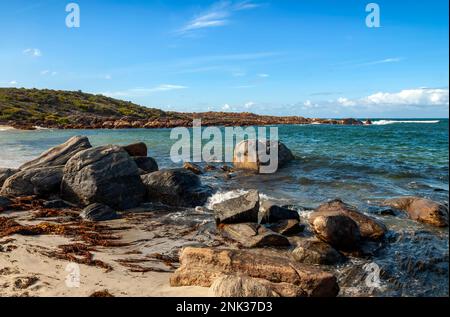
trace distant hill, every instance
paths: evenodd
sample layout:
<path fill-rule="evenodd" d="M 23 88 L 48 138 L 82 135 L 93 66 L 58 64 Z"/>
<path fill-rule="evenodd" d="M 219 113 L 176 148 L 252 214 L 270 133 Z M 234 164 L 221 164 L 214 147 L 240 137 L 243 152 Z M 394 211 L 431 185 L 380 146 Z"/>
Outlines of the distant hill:
<path fill-rule="evenodd" d="M 70 129 L 75 128 L 79 129 L 124 128 L 167 128 L 179 126 L 192 126 L 192 118 L 201 118 L 204 126 L 241 126 L 279 124 L 302 124 L 315 123 L 338 124 L 360 124 L 361 122 L 353 119 L 339 120 L 308 119 L 301 117 L 288 117 L 262 116 L 250 113 L 207 112 L 203 113 L 192 113 L 168 112 L 158 109 L 144 107 L 133 103 L 103 96 L 86 93 L 79 91 L 65 91 L 44 89 L 0 88 L 0 124 L 9 125 L 21 129 L 32 129 L 36 126 L 52 128 Z"/>

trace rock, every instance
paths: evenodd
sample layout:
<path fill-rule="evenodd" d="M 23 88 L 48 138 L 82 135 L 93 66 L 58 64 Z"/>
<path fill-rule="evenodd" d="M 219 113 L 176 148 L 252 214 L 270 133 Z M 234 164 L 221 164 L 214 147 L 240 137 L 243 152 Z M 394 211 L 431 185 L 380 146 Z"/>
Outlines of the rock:
<path fill-rule="evenodd" d="M 106 204 L 116 209 L 129 209 L 137 206 L 143 201 L 145 194 L 145 188 L 141 181 L 139 174 L 139 170 L 133 159 L 121 147 L 109 145 L 86 150 L 78 153 L 69 160 L 64 169 L 64 175 L 61 190 L 62 198 L 70 202 L 85 206 L 95 203 L 101 203 Z"/>
<path fill-rule="evenodd" d="M 106 205 L 97 203 L 95 203 L 88 206 L 84 209 L 80 215 L 84 220 L 93 221 L 104 221 L 113 220 L 119 218 L 118 214 L 113 209 Z"/>
<path fill-rule="evenodd" d="M 226 224 L 220 226 L 222 232 L 225 236 L 234 240 L 238 242 L 243 246 L 247 248 L 270 247 L 270 246 L 277 247 L 289 246 L 290 244 L 287 238 L 268 229 L 263 226 L 259 225 L 255 223 L 243 223 L 241 224 Z"/>
<path fill-rule="evenodd" d="M 58 194 L 63 176 L 63 166 L 54 166 L 52 167 L 47 167 L 28 169 L 19 172 L 7 179 L 4 183 L 0 193 L 3 195 L 15 197 L 35 195 L 39 197 L 47 197 L 52 194 Z"/>
<path fill-rule="evenodd" d="M 204 205 L 209 196 L 212 194 L 212 189 L 207 186 L 203 186 L 198 176 L 187 170 L 183 169 L 174 169 L 170 170 L 163 170 L 140 176 L 147 190 L 147 198 L 151 201 L 157 201 L 171 206 L 194 207 Z"/>
<path fill-rule="evenodd" d="M 298 286 L 288 283 L 274 283 L 264 279 L 254 278 L 246 276 L 237 276 L 223 275 L 214 281 L 210 288 L 210 292 L 213 297 L 234 297 L 232 298 L 241 297 L 245 298 L 252 297 L 303 297 L 307 296 L 307 292 L 306 292 Z"/>
<path fill-rule="evenodd" d="M 338 199 L 336 199 L 321 205 L 316 209 L 314 215 L 317 213 L 321 213 L 325 214 L 329 212 L 333 213 L 337 212 L 344 215 L 349 217 L 358 224 L 362 239 L 378 240 L 382 239 L 386 233 L 387 229 L 383 224 L 376 220 L 357 211 L 355 207 L 347 204 Z"/>
<path fill-rule="evenodd" d="M 233 158 L 233 166 L 238 169 L 250 170 L 258 172 L 264 172 L 263 167 L 268 167 L 269 164 L 274 162 L 261 162 L 262 157 L 260 157 L 258 153 L 262 151 L 270 153 L 270 151 L 274 151 L 278 147 L 278 163 L 275 167 L 274 171 L 268 171 L 269 173 L 273 173 L 277 169 L 282 167 L 294 159 L 292 152 L 282 143 L 269 140 L 265 144 L 260 141 L 252 140 L 245 140 L 236 145 Z"/>
<path fill-rule="evenodd" d="M 230 224 L 235 223 L 254 222 L 254 223 L 258 222 L 259 204 L 259 194 L 257 190 L 252 190 L 247 193 L 238 197 L 227 200 L 216 204 L 212 206 L 214 213 L 215 213 L 216 223 L 221 223 Z"/>
<path fill-rule="evenodd" d="M 267 223 L 273 223 L 287 219 L 291 219 L 299 221 L 300 219 L 299 215 L 297 211 L 282 207 L 278 206 L 273 203 L 269 201 L 263 201 L 260 206 L 259 218 L 259 222 L 264 224 Z"/>
<path fill-rule="evenodd" d="M 71 138 L 63 144 L 59 145 L 48 150 L 35 159 L 22 165 L 19 170 L 23 170 L 35 168 L 57 166 L 62 166 L 66 164 L 69 159 L 77 153 L 84 150 L 91 148 L 91 145 L 87 137 L 77 136 Z"/>
<path fill-rule="evenodd" d="M 224 165 L 219 168 L 224 172 L 229 173 L 230 173 L 234 172 L 233 168 L 227 165 Z"/>
<path fill-rule="evenodd" d="M 0 168 L 0 188 L 1 188 L 3 184 L 6 180 L 7 179 L 19 171 L 15 169 L 5 168 Z"/>
<path fill-rule="evenodd" d="M 213 165 L 207 164 L 205 167 L 205 171 L 210 171 L 217 170 L 217 168 Z"/>
<path fill-rule="evenodd" d="M 171 286 L 197 286 L 210 287 L 216 279 L 223 275 L 236 275 L 240 276 L 245 275 L 253 278 L 264 279 L 274 283 L 287 283 L 295 285 L 302 289 L 308 296 L 337 296 L 339 289 L 335 276 L 330 273 L 322 271 L 317 268 L 302 264 L 290 259 L 283 254 L 277 254 L 264 249 L 244 250 L 222 250 L 210 248 L 195 248 L 187 247 L 182 250 L 180 257 L 180 261 L 181 265 L 170 278 L 170 282 Z"/>
<path fill-rule="evenodd" d="M 305 227 L 304 225 L 301 225 L 299 221 L 294 219 L 289 219 L 285 220 L 282 220 L 276 223 L 269 226 L 269 229 L 279 234 L 288 236 L 298 234 L 304 231 Z"/>
<path fill-rule="evenodd" d="M 201 167 L 193 163 L 187 162 L 186 161 L 183 165 L 183 168 L 188 170 L 192 172 L 197 175 L 200 175 L 204 173 Z"/>
<path fill-rule="evenodd" d="M 10 207 L 13 202 L 8 198 L 3 196 L 0 196 L 0 211 L 5 210 Z"/>
<path fill-rule="evenodd" d="M 296 248 L 292 252 L 293 257 L 298 261 L 302 263 L 308 264 L 327 265 L 332 265 L 343 261 L 344 257 L 330 245 L 315 238 L 309 239 L 298 239 Z"/>
<path fill-rule="evenodd" d="M 138 157 L 133 157 L 133 159 L 138 167 L 139 169 L 139 175 L 143 175 L 154 172 L 159 170 L 159 168 L 157 162 L 153 158 L 145 156 L 136 156 Z"/>
<path fill-rule="evenodd" d="M 401 198 L 397 198 L 384 201 L 383 205 L 398 209 L 399 210 L 407 212 L 410 218 L 417 221 L 428 224 L 438 227 L 448 227 L 448 207 L 444 205 L 428 199 L 417 197 L 403 197 Z"/>
<path fill-rule="evenodd" d="M 354 250 L 359 246 L 361 235 L 359 228 L 356 222 L 349 217 L 339 212 L 333 212 L 316 212 L 311 215 L 310 220 L 311 227 L 317 236 L 322 240 L 330 244 L 340 250 Z"/>
<path fill-rule="evenodd" d="M 147 147 L 145 143 L 140 142 L 140 143 L 131 144 L 126 146 L 123 146 L 123 148 L 130 156 L 135 157 L 146 157 L 148 152 Z"/>
<path fill-rule="evenodd" d="M 56 200 L 46 201 L 43 204 L 44 209 L 45 208 L 53 209 L 57 209 L 68 208 L 73 207 L 73 205 L 63 200 L 59 199 L 54 199 Z"/>

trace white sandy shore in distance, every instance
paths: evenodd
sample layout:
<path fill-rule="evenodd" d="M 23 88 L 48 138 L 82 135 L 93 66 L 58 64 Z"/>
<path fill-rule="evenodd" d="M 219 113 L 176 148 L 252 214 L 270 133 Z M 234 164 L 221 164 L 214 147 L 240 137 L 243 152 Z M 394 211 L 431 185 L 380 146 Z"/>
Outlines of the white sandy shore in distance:
<path fill-rule="evenodd" d="M 11 127 L 12 126 L 0 125 L 0 131 L 2 131 L 15 130 L 15 128 Z"/>

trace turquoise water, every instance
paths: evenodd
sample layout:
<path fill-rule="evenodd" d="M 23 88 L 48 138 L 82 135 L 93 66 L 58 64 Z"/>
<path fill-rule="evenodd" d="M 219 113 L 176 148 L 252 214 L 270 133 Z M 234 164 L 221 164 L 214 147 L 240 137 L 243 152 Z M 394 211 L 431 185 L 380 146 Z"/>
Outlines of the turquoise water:
<path fill-rule="evenodd" d="M 264 194 L 281 203 L 299 206 L 314 207 L 323 202 L 338 197 L 357 206 L 364 212 L 371 212 L 370 206 L 381 199 L 407 195 L 415 195 L 429 198 L 448 204 L 449 153 L 448 149 L 449 123 L 447 118 L 436 122 L 393 122 L 377 120 L 376 125 L 368 126 L 347 126 L 303 125 L 279 126 L 280 140 L 286 144 L 296 156 L 296 160 L 273 175 L 259 175 L 239 174 L 230 180 L 208 176 L 203 176 L 203 181 L 223 191 L 238 189 L 257 188 Z M 448 229 L 437 229 L 402 218 L 375 216 L 387 224 L 390 230 L 390 245 L 376 256 L 375 262 L 381 266 L 387 289 L 375 291 L 376 296 L 448 296 Z M 149 155 L 154 157 L 162 168 L 181 166 L 170 161 L 170 148 L 176 140 L 170 140 L 170 130 L 140 130 L 50 130 L 20 131 L 12 130 L 0 131 L 0 167 L 15 167 L 35 157 L 45 150 L 63 142 L 73 135 L 87 135 L 93 145 L 111 144 L 126 144 L 143 141 L 149 147 Z M 343 273 L 362 264 L 353 262 L 341 268 Z M 358 295 L 373 294 L 359 289 Z M 348 274 L 341 278 L 347 282 Z"/>

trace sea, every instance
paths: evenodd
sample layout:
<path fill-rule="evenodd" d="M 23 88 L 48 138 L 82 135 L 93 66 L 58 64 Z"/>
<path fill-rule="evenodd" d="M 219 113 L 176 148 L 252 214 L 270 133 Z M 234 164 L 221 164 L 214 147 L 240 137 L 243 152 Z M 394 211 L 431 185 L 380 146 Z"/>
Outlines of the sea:
<path fill-rule="evenodd" d="M 382 215 L 377 204 L 384 199 L 410 195 L 425 197 L 448 205 L 449 193 L 449 119 L 374 119 L 372 125 L 356 126 L 316 125 L 277 125 L 279 138 L 295 155 L 295 160 L 274 174 L 260 175 L 249 173 L 236 173 L 230 178 L 207 174 L 201 176 L 204 183 L 214 187 L 217 191 L 208 204 L 226 199 L 250 189 L 258 189 L 262 197 L 298 210 L 302 219 L 306 220 L 312 209 L 329 200 L 339 198 L 385 223 L 389 229 L 386 244 L 369 257 L 354 258 L 332 270 L 337 274 L 341 288 L 341 296 L 448 296 L 449 266 L 449 245 L 448 228 L 436 228 L 410 220 L 404 215 Z M 144 141 L 149 149 L 149 156 L 155 158 L 161 168 L 181 167 L 182 163 L 171 161 L 170 152 L 177 139 L 171 139 L 171 129 L 89 130 L 63 130 L 39 129 L 32 131 L 21 131 L 0 127 L 0 167 L 18 167 L 23 163 L 32 159 L 51 147 L 64 142 L 73 135 L 86 135 L 93 145 L 116 144 L 121 145 Z"/>

